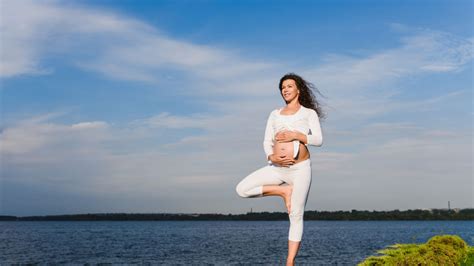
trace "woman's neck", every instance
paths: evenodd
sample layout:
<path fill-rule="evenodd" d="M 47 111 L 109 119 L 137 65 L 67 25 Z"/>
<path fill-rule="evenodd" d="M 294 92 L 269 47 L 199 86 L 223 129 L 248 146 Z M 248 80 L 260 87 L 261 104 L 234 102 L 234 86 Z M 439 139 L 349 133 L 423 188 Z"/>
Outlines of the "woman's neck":
<path fill-rule="evenodd" d="M 287 103 L 287 109 L 294 110 L 298 110 L 301 106 L 301 104 L 296 100 L 293 101 L 289 103 Z"/>

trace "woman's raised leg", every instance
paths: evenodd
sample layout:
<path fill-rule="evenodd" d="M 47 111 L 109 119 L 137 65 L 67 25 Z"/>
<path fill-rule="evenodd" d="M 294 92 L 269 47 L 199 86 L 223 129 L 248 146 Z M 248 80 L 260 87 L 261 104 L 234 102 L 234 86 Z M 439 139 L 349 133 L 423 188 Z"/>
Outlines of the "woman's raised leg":
<path fill-rule="evenodd" d="M 283 198 L 288 213 L 290 213 L 291 207 L 291 198 L 293 186 L 288 184 L 283 186 L 280 184 L 284 183 L 283 177 L 283 173 L 279 171 L 277 167 L 268 165 L 257 170 L 250 174 L 245 178 L 237 185 L 236 190 L 239 196 L 249 198 L 254 197 L 275 196 L 279 196 Z"/>
<path fill-rule="evenodd" d="M 284 182 L 279 172 L 275 170 L 273 166 L 268 165 L 253 172 L 246 177 L 237 184 L 236 189 L 239 196 L 247 198 L 261 197 L 265 196 L 276 195 L 283 190 L 278 188 L 280 184 Z"/>

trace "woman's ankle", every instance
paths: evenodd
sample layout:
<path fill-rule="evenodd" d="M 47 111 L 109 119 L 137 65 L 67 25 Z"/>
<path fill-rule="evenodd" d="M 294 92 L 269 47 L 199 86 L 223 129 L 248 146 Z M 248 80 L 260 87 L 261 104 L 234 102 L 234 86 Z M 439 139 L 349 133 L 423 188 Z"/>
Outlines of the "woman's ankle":
<path fill-rule="evenodd" d="M 294 260 L 295 262 L 294 258 L 291 259 L 287 258 L 286 263 L 288 265 L 294 265 Z"/>

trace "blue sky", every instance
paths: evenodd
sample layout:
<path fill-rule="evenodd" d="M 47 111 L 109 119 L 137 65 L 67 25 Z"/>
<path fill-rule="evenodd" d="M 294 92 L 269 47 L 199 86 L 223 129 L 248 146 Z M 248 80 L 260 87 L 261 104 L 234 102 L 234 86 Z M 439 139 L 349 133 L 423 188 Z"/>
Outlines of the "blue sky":
<path fill-rule="evenodd" d="M 98 212 L 182 212 L 243 213 L 247 211 L 285 211 L 280 198 L 241 199 L 235 192 L 235 185 L 247 175 L 266 164 L 262 143 L 266 118 L 273 109 L 284 105 L 277 88 L 279 77 L 288 72 L 296 72 L 315 84 L 326 98 L 321 99 L 328 116 L 322 123 L 324 142 L 323 147 L 311 147 L 313 182 L 306 210 L 320 210 L 444 208 L 450 200 L 452 207 L 473 208 L 472 154 L 473 104 L 473 3 L 469 1 L 126 1 L 1 1 L 1 94 L 0 149 L 1 159 L 0 214 L 29 215 Z"/>

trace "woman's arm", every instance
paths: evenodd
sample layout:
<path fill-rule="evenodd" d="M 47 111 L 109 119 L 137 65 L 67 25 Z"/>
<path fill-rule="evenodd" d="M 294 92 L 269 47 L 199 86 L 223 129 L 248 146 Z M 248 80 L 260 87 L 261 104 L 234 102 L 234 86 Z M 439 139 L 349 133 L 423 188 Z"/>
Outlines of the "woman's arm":
<path fill-rule="evenodd" d="M 273 112 L 271 112 L 267 120 L 263 143 L 264 151 L 267 157 L 267 160 L 271 160 L 269 158 L 269 156 L 273 154 L 273 144 L 274 146 L 273 140 L 274 136 L 273 127 Z"/>
<path fill-rule="evenodd" d="M 295 139 L 296 139 L 304 143 L 306 146 L 311 145 L 318 146 L 322 146 L 323 142 L 323 140 L 321 128 L 318 115 L 317 116 L 317 112 L 311 109 L 310 114 L 308 118 L 309 127 L 311 134 L 306 134 L 299 132 L 295 131 Z"/>

